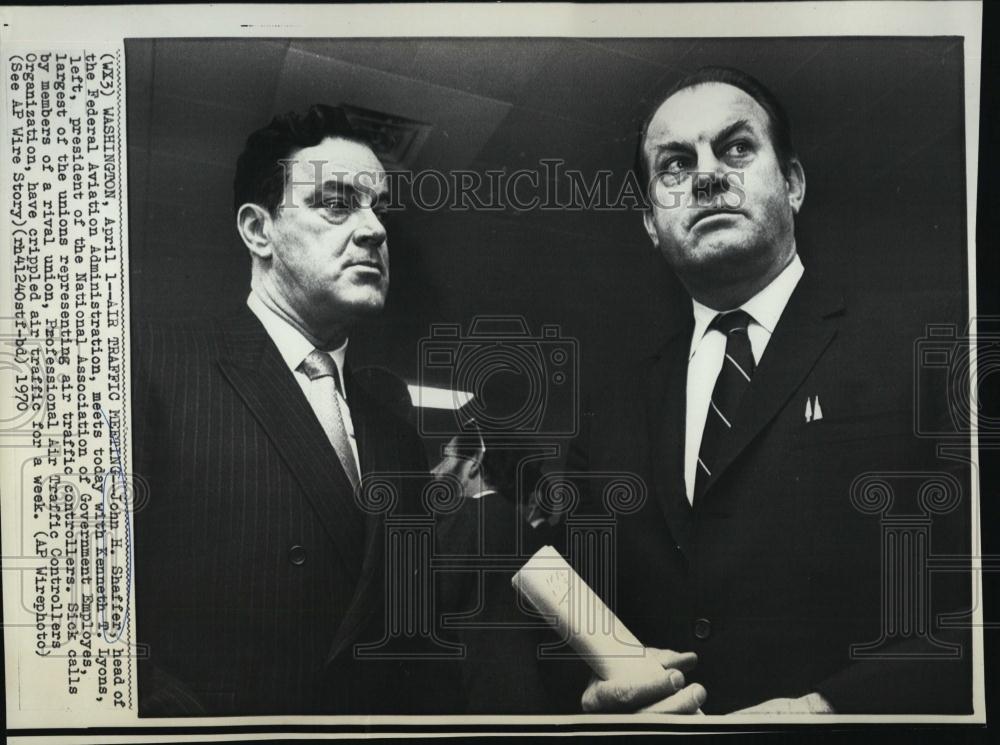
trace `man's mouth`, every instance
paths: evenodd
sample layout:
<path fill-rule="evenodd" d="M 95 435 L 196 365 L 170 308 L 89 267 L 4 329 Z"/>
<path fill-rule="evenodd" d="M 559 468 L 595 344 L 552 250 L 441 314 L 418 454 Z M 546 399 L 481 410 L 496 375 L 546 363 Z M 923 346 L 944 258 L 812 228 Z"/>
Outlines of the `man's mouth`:
<path fill-rule="evenodd" d="M 348 267 L 367 269 L 375 271 L 380 274 L 384 274 L 384 268 L 381 263 L 373 260 L 363 260 L 359 261 L 353 262 Z"/>
<path fill-rule="evenodd" d="M 741 210 L 721 208 L 711 208 L 701 210 L 694 215 L 689 224 L 689 229 L 691 229 L 696 225 L 706 219 L 717 217 L 732 217 L 744 214 Z"/>

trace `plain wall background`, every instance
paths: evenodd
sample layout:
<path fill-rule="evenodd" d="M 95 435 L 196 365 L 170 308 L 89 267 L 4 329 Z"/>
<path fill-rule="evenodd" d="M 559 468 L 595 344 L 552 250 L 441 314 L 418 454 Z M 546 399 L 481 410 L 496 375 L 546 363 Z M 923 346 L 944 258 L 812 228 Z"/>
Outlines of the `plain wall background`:
<path fill-rule="evenodd" d="M 809 272 L 823 272 L 858 293 L 881 293 L 916 339 L 926 323 L 954 320 L 948 313 L 967 290 L 961 39 L 939 38 L 655 39 L 576 39 L 130 40 L 126 43 L 132 313 L 148 319 L 224 316 L 243 304 L 249 287 L 249 259 L 234 227 L 231 186 L 234 164 L 247 135 L 277 113 L 317 103 L 348 103 L 429 123 L 434 127 L 414 166 L 418 168 L 539 169 L 542 158 L 561 158 L 586 174 L 613 168 L 617 184 L 631 165 L 638 126 L 662 93 L 681 76 L 707 63 L 737 66 L 760 78 L 786 104 L 807 178 L 807 197 L 797 224 L 798 247 Z M 412 210 L 389 217 L 392 287 L 386 313 L 351 336 L 354 365 L 383 365 L 411 382 L 417 378 L 417 346 L 433 323 L 468 323 L 476 314 L 521 313 L 533 328 L 556 323 L 579 343 L 583 390 L 615 380 L 630 361 L 652 351 L 689 300 L 647 240 L 638 211 L 423 212 Z"/>

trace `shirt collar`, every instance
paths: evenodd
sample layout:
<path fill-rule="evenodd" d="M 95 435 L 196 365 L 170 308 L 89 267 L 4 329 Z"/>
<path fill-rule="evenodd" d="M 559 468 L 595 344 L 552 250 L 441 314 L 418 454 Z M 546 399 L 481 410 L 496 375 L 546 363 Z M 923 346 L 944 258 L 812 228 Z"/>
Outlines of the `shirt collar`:
<path fill-rule="evenodd" d="M 768 285 L 738 308 L 747 312 L 754 322 L 772 334 L 788 301 L 804 272 L 804 267 L 797 252 L 790 263 Z M 719 312 L 704 305 L 692 298 L 694 321 L 694 329 L 689 354 L 689 360 L 693 357 L 710 324 Z"/>
<path fill-rule="evenodd" d="M 275 344 L 286 366 L 295 374 L 303 361 L 316 347 L 296 328 L 264 303 L 252 289 L 247 300 L 247 305 L 260 321 L 268 335 Z M 333 359 L 337 367 L 339 376 L 342 381 L 348 340 L 343 343 L 338 349 L 325 350 Z"/>

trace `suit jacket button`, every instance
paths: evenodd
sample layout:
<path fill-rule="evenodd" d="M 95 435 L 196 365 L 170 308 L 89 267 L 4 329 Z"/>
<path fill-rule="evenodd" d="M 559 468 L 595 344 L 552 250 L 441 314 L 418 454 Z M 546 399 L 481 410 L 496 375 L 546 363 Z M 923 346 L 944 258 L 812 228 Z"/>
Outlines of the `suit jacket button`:
<path fill-rule="evenodd" d="M 304 547 L 299 545 L 294 545 L 289 549 L 288 556 L 290 563 L 296 566 L 300 566 L 304 564 L 306 560 L 306 551 Z"/>
<path fill-rule="evenodd" d="M 711 622 L 705 618 L 699 618 L 694 621 L 693 632 L 695 637 L 699 640 L 703 641 L 708 639 L 711 635 Z"/>

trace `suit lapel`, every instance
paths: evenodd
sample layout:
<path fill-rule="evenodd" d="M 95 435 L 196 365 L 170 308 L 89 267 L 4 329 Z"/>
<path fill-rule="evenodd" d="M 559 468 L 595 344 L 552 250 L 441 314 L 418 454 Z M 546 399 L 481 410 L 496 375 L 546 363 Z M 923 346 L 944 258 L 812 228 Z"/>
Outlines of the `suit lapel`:
<path fill-rule="evenodd" d="M 684 478 L 685 421 L 687 365 L 692 323 L 689 322 L 672 337 L 652 366 L 647 377 L 645 396 L 655 494 L 665 515 L 672 534 L 678 545 L 687 553 L 690 545 L 693 515 L 686 494 Z"/>
<path fill-rule="evenodd" d="M 218 361 L 223 374 L 259 423 L 296 479 L 349 570 L 355 574 L 362 551 L 360 531 L 350 529 L 358 522 L 357 507 L 353 499 L 353 489 L 334 450 L 296 381 L 256 317 L 247 309 L 226 328 L 226 345 Z"/>
<path fill-rule="evenodd" d="M 793 292 L 755 372 L 729 437 L 721 441 L 719 455 L 701 501 L 713 511 L 727 509 L 712 493 L 713 487 L 747 447 L 777 414 L 802 383 L 836 335 L 839 317 L 844 309 L 842 296 L 831 289 L 820 286 L 806 274 Z"/>

